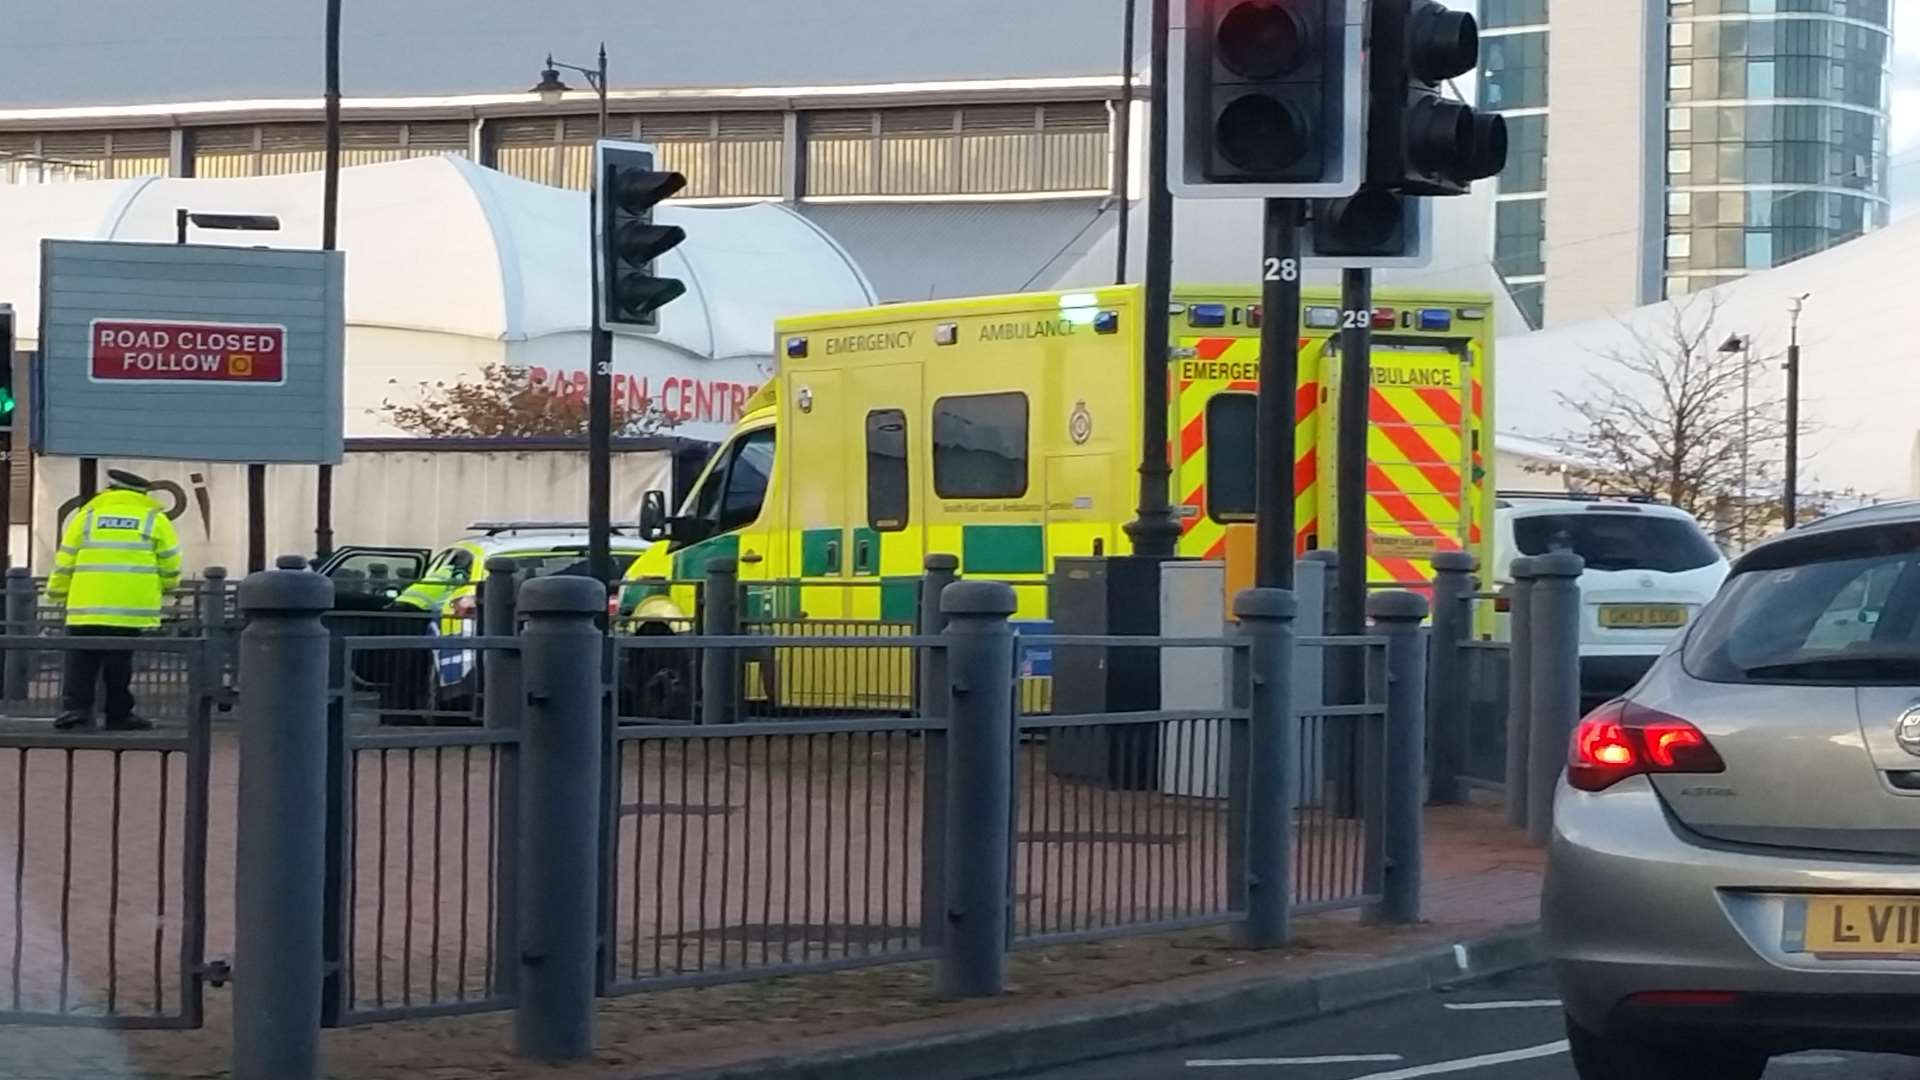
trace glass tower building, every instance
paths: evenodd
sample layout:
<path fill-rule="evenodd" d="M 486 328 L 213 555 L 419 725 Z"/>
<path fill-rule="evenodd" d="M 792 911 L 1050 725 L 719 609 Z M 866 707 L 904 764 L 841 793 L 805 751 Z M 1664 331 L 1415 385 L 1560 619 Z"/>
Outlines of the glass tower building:
<path fill-rule="evenodd" d="M 1494 259 L 1524 312 L 1538 324 L 1599 315 L 1582 295 L 1599 291 L 1616 307 L 1631 292 L 1640 303 L 1683 294 L 1821 251 L 1887 224 L 1892 0 L 1502 0 L 1483 0 L 1480 101 L 1507 116 L 1513 138 L 1508 168 L 1498 182 Z M 1556 199 L 1628 201 L 1646 209 L 1609 233 L 1555 237 L 1550 221 L 1579 227 L 1583 212 Z M 1605 145 L 1614 116 L 1622 126 L 1644 129 L 1642 160 L 1629 162 L 1590 153 L 1591 143 Z M 1610 262 L 1625 231 L 1632 231 L 1630 266 L 1594 265 L 1604 248 Z M 1591 8 L 1608 8 L 1607 20 L 1639 23 L 1625 34 L 1598 33 Z M 1577 106 L 1581 122 L 1556 131 L 1553 124 Z M 1563 51 L 1560 71 L 1551 64 L 1555 44 Z"/>

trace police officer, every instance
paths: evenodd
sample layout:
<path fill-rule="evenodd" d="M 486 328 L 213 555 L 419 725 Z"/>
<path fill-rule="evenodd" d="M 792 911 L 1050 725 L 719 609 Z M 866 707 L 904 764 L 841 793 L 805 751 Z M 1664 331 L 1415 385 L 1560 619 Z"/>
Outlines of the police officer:
<path fill-rule="evenodd" d="M 178 586 L 181 574 L 180 546 L 172 522 L 148 493 L 149 481 L 126 471 L 108 470 L 109 487 L 78 509 L 66 524 L 48 587 L 49 596 L 65 605 L 65 623 L 71 637 L 133 637 L 159 627 L 163 596 Z M 131 684 L 133 648 L 104 651 L 71 650 L 66 656 L 62 711 L 54 727 L 72 730 L 92 722 L 96 678 L 105 677 L 105 727 L 117 730 L 146 730 L 153 724 L 135 715 Z"/>

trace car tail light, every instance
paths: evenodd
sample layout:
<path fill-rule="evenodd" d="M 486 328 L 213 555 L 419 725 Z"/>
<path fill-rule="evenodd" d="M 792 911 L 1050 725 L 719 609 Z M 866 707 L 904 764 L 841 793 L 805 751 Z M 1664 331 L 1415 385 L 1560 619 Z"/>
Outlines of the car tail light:
<path fill-rule="evenodd" d="M 1725 765 L 1704 734 L 1687 720 L 1619 699 L 1594 710 L 1581 721 L 1573 736 L 1569 752 L 1568 783 L 1583 791 L 1600 791 L 1631 775 L 1663 773 L 1723 773 Z"/>
<path fill-rule="evenodd" d="M 453 617 L 464 619 L 474 617 L 477 611 L 476 598 L 470 594 L 457 597 L 451 602 L 450 611 Z"/>

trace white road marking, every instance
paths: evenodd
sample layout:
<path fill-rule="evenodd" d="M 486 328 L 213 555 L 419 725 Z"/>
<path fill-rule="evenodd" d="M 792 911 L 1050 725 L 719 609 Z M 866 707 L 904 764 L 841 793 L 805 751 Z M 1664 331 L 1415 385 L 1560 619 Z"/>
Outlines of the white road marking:
<path fill-rule="evenodd" d="M 1355 1055 L 1333 1055 L 1275 1058 L 1209 1059 L 1194 1059 L 1186 1062 L 1187 1068 L 1236 1068 L 1344 1064 L 1389 1063 L 1405 1060 L 1400 1054 L 1359 1054 Z"/>
<path fill-rule="evenodd" d="M 1420 1078 L 1467 1071 L 1516 1062 L 1556 1056 L 1567 1052 L 1569 1045 L 1565 1039 L 1554 1042 L 1530 1047 L 1423 1065 L 1412 1066 L 1402 1069 L 1364 1075 L 1353 1080 L 1416 1080 Z"/>
<path fill-rule="evenodd" d="M 1443 1007 L 1448 1010 L 1459 1011 L 1482 1011 L 1543 1008 L 1557 1008 L 1562 1005 L 1559 999 L 1533 999 L 1526 1000 L 1444 1003 Z"/>
<path fill-rule="evenodd" d="M 1846 1059 L 1841 1057 L 1828 1054 L 1814 1053 L 1801 1053 L 1774 1059 L 1771 1063 L 1775 1065 L 1790 1066 L 1824 1066 L 1844 1063 Z"/>

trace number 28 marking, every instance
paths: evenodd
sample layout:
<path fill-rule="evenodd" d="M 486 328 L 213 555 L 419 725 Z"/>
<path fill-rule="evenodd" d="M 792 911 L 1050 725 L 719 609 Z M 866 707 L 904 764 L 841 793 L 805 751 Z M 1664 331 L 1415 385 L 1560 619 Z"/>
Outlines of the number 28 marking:
<path fill-rule="evenodd" d="M 1300 268 L 1299 261 L 1295 259 L 1282 259 L 1275 257 L 1267 257 L 1264 261 L 1264 280 L 1291 283 L 1300 281 Z"/>

